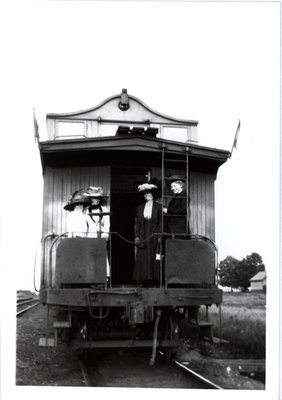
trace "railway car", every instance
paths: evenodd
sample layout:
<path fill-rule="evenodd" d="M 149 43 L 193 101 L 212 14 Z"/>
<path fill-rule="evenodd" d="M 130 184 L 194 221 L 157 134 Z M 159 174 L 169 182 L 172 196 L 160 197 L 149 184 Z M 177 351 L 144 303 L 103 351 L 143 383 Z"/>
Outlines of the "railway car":
<path fill-rule="evenodd" d="M 93 108 L 76 112 L 60 114 L 47 114 L 47 140 L 39 140 L 44 183 L 42 246 L 42 263 L 40 293 L 40 302 L 46 306 L 47 332 L 40 340 L 41 346 L 55 346 L 67 341 L 73 350 L 120 347 L 152 347 L 150 363 L 154 363 L 157 348 L 162 348 L 168 357 L 182 341 L 199 340 L 207 336 L 212 343 L 212 325 L 208 320 L 200 321 L 198 308 L 222 303 L 222 293 L 217 284 L 217 248 L 215 242 L 215 221 L 214 186 L 218 169 L 231 156 L 228 151 L 198 145 L 197 130 L 198 121 L 174 118 L 155 111 L 123 89 L 121 93 L 108 98 Z M 158 231 L 152 234 L 159 243 L 155 259 L 156 279 L 147 286 L 133 280 L 133 272 L 136 259 L 135 227 L 136 221 L 136 208 L 144 199 L 137 190 L 144 182 L 150 184 L 155 183 L 159 190 L 157 200 L 161 209 L 161 221 Z M 68 231 L 68 216 L 72 211 L 65 204 L 72 204 L 71 195 L 85 195 L 87 188 L 103 188 L 103 209 L 99 210 L 99 220 L 108 218 L 108 228 L 102 232 L 101 223 L 94 236 L 87 231 L 75 232 Z M 167 219 L 175 217 L 166 210 L 172 198 L 169 183 L 172 176 L 181 176 L 185 186 L 183 196 L 187 211 L 181 216 L 184 228 L 175 232 L 167 229 Z"/>

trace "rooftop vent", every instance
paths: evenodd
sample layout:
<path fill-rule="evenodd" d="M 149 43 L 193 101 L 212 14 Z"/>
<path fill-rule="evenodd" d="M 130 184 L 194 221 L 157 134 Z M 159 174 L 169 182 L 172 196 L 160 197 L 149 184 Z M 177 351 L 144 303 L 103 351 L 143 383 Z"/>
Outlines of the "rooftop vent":
<path fill-rule="evenodd" d="M 119 103 L 119 108 L 123 111 L 125 111 L 129 109 L 129 100 L 127 92 L 127 89 L 122 89 L 121 98 L 121 99 Z"/>
<path fill-rule="evenodd" d="M 116 132 L 116 136 L 125 136 L 129 135 L 136 136 L 142 136 L 151 137 L 155 138 L 158 132 L 158 128 L 150 127 L 147 128 L 147 129 L 143 127 L 131 127 L 131 128 L 128 126 L 119 126 Z"/>

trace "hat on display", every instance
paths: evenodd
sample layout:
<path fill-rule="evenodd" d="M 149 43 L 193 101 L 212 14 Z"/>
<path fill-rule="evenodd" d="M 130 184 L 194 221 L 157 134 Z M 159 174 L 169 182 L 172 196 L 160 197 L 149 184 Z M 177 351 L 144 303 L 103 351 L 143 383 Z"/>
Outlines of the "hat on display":
<path fill-rule="evenodd" d="M 137 189 L 138 189 L 139 192 L 151 192 L 157 190 L 158 188 L 155 184 L 149 183 L 146 183 L 139 185 Z"/>
<path fill-rule="evenodd" d="M 103 193 L 103 189 L 101 187 L 97 187 L 89 186 L 83 194 L 89 198 L 102 198 L 109 197 Z"/>
<path fill-rule="evenodd" d="M 69 199 L 67 204 L 64 207 L 65 210 L 69 211 L 73 211 L 75 206 L 80 205 L 86 206 L 90 205 L 89 199 L 84 195 L 84 189 L 80 189 L 72 194 L 71 198 Z"/>

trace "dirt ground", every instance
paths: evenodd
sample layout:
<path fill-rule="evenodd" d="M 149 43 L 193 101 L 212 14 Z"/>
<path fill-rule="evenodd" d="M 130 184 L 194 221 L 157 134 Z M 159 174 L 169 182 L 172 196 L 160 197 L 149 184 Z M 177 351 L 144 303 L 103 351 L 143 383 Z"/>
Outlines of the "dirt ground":
<path fill-rule="evenodd" d="M 16 365 L 16 385 L 45 386 L 85 386 L 85 382 L 77 361 L 77 359 L 66 345 L 61 345 L 57 347 L 39 347 L 39 338 L 46 335 L 46 319 L 47 307 L 40 305 L 17 318 Z M 208 379 L 225 389 L 249 389 L 264 390 L 266 386 L 260 381 L 246 376 L 240 375 L 238 367 L 229 363 L 228 354 L 224 348 L 217 345 L 213 345 L 212 352 L 207 355 L 200 354 L 200 352 L 195 350 L 179 349 L 178 360 L 187 362 L 187 367 L 195 370 L 199 373 L 204 375 Z"/>

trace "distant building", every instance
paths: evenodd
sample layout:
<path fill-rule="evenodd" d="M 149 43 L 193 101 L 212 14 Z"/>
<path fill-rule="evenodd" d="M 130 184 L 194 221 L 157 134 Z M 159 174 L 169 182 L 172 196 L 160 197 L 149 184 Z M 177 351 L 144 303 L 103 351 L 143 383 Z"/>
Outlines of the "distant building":
<path fill-rule="evenodd" d="M 264 271 L 260 271 L 254 276 L 250 279 L 250 289 L 252 292 L 257 291 L 261 291 L 265 292 L 266 290 L 266 272 Z"/>
<path fill-rule="evenodd" d="M 219 290 L 220 289 L 224 292 L 232 292 L 230 293 L 236 292 L 240 292 L 240 289 L 239 288 L 235 288 L 229 287 L 218 285 Z"/>

